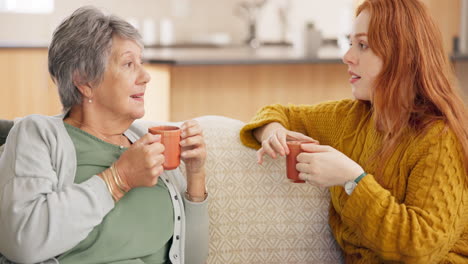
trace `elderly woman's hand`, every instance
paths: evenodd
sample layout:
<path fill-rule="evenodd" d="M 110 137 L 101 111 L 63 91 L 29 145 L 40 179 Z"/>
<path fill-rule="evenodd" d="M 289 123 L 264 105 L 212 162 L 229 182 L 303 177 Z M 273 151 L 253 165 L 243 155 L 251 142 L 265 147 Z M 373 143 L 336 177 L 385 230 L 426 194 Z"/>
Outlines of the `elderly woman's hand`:
<path fill-rule="evenodd" d="M 156 185 L 159 177 L 163 171 L 164 155 L 163 156 L 164 147 L 160 142 L 161 136 L 148 133 L 135 142 L 128 150 L 124 152 L 116 162 L 115 166 L 118 171 L 123 183 L 127 185 L 131 189 L 137 187 L 150 187 Z"/>
<path fill-rule="evenodd" d="M 305 151 L 298 155 L 296 168 L 299 172 L 299 177 L 314 185 L 325 187 L 340 185 L 344 185 L 345 182 L 357 178 L 364 171 L 360 165 L 339 151 L 329 146 L 319 145 L 311 143 L 312 144 L 302 144 L 302 150 Z"/>
<path fill-rule="evenodd" d="M 203 172 L 204 168 L 204 164 L 206 159 L 206 149 L 202 128 L 196 120 L 190 120 L 183 123 L 181 127 L 181 140 L 180 144 L 181 148 L 181 158 L 184 162 L 186 167 L 187 174 L 197 174 Z"/>

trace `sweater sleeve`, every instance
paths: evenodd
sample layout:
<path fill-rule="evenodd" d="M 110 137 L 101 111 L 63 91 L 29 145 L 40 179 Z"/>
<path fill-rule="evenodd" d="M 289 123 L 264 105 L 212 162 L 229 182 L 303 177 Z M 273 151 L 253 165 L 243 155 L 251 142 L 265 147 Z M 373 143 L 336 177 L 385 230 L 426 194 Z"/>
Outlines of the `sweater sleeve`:
<path fill-rule="evenodd" d="M 64 136 L 51 124 L 38 117 L 23 119 L 19 124 L 14 126 L 7 140 L 5 151 L 0 158 L 0 252 L 11 261 L 23 263 L 33 263 L 40 262 L 60 254 L 74 246 L 84 239 L 112 208 L 114 204 L 104 182 L 99 177 L 95 176 L 80 184 L 73 184 L 74 165 L 68 164 L 75 162 L 70 159 L 68 149 L 64 146 L 68 144 L 62 140 Z"/>
<path fill-rule="evenodd" d="M 183 194 L 186 222 L 185 263 L 200 264 L 206 263 L 208 256 L 209 234 L 209 227 L 208 204 L 208 197 L 202 202 L 197 203 L 187 200 Z"/>
<path fill-rule="evenodd" d="M 404 202 L 400 203 L 376 181 L 373 175 L 368 175 L 362 179 L 352 194 L 345 203 L 341 216 L 345 225 L 354 229 L 363 246 L 370 249 L 383 260 L 410 263 L 438 263 L 449 251 L 460 236 L 467 219 L 463 219 L 463 212 L 467 203 L 467 179 L 458 142 L 455 136 L 450 132 L 442 134 L 433 130 L 422 142 L 413 155 L 415 165 L 412 169 L 408 178 Z"/>
<path fill-rule="evenodd" d="M 356 122 L 355 118 L 361 116 L 357 112 L 362 111 L 363 107 L 363 103 L 355 100 L 343 100 L 328 102 L 316 105 L 290 105 L 286 106 L 277 104 L 266 106 L 259 110 L 252 120 L 241 129 L 240 133 L 240 137 L 243 144 L 249 147 L 258 149 L 262 146 L 255 138 L 253 134 L 254 130 L 269 123 L 277 122 L 283 125 L 286 129 L 302 133 L 311 137 L 317 140 L 323 145 L 328 145 L 335 146 L 341 134 L 346 127 L 342 123 Z"/>

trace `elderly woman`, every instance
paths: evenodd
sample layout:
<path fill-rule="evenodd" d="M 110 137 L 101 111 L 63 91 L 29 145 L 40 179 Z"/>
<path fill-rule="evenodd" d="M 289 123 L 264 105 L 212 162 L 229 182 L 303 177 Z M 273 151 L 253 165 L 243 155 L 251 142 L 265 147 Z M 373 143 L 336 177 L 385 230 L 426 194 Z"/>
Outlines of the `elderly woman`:
<path fill-rule="evenodd" d="M 142 46 L 139 32 L 128 23 L 113 15 L 108 16 L 90 6 L 77 10 L 56 29 L 49 50 L 49 72 L 57 84 L 64 111 L 63 115 L 52 117 L 35 115 L 24 118 L 12 128 L 0 160 L 0 238 L 0 252 L 4 259 L 15 262 L 34 263 L 43 261 L 65 263 L 205 263 L 208 249 L 208 223 L 204 164 L 206 153 L 201 127 L 193 119 L 181 125 L 181 156 L 186 165 L 187 181 L 178 169 L 163 172 L 164 149 L 159 136 L 147 133 L 147 129 L 133 122 L 144 115 L 144 94 L 150 77 L 141 64 Z"/>

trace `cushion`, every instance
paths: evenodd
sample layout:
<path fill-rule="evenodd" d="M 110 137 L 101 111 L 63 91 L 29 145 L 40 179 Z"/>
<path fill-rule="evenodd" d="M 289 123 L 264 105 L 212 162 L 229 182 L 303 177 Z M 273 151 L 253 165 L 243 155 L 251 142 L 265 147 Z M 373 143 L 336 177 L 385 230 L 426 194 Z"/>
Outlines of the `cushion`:
<path fill-rule="evenodd" d="M 11 128 L 12 128 L 14 122 L 10 120 L 0 120 L 0 146 L 4 144 Z"/>
<path fill-rule="evenodd" d="M 239 138 L 239 132 L 244 123 L 238 120 L 217 116 L 204 116 L 197 119 L 203 127 L 208 154 L 206 163 L 207 175 L 207 187 L 209 194 L 210 239 L 208 263 L 344 263 L 339 247 L 333 237 L 328 223 L 329 193 L 327 189 L 315 187 L 306 183 L 290 183 L 286 177 L 286 162 L 284 156 L 276 160 L 266 157 L 262 166 L 256 162 L 256 150 L 243 146 Z"/>

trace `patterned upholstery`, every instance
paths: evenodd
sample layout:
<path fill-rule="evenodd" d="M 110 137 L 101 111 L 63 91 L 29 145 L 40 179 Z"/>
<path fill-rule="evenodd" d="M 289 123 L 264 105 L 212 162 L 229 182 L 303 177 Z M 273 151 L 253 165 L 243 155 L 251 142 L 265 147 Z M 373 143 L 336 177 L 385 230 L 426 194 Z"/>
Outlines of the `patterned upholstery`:
<path fill-rule="evenodd" d="M 253 263 L 257 264 L 262 263 L 344 263 L 340 251 L 331 233 L 328 223 L 329 194 L 327 190 L 306 184 L 289 183 L 285 175 L 285 158 L 275 160 L 267 158 L 262 166 L 256 163 L 256 151 L 241 145 L 238 133 L 244 122 L 219 116 L 205 116 L 197 118 L 204 130 L 205 139 L 207 143 L 208 156 L 206 164 L 207 172 L 207 186 L 210 197 L 209 211 L 210 219 L 210 249 L 208 263 Z"/>

